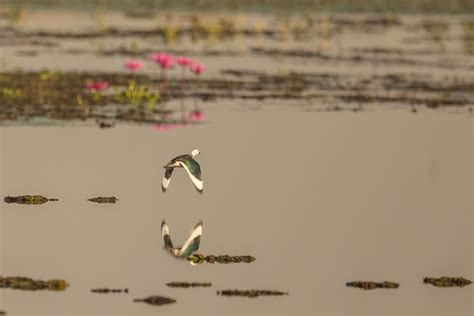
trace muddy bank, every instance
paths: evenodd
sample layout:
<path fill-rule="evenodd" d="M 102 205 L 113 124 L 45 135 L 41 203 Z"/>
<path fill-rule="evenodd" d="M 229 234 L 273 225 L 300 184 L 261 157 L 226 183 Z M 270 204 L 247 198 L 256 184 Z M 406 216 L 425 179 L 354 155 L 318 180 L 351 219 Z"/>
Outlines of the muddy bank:
<path fill-rule="evenodd" d="M 474 81 L 465 79 L 434 78 L 429 75 L 405 74 L 396 74 L 357 76 L 347 76 L 324 73 L 306 73 L 292 72 L 281 74 L 269 74 L 265 72 L 223 69 L 219 78 L 196 80 L 171 78 L 167 80 L 166 89 L 160 93 L 161 79 L 155 76 L 122 74 L 98 73 L 21 72 L 0 74 L 0 82 L 2 86 L 0 93 L 0 119 L 5 122 L 12 121 L 29 121 L 35 118 L 68 121 L 95 121 L 100 127 L 113 127 L 116 121 L 151 124 L 182 122 L 184 116 L 181 109 L 165 106 L 173 100 L 184 102 L 228 100 L 236 99 L 262 101 L 278 99 L 292 101 L 311 100 L 328 103 L 335 109 L 354 105 L 375 104 L 382 106 L 386 104 L 417 105 L 430 108 L 465 107 L 469 110 L 474 103 Z M 91 91 L 85 88 L 85 83 L 105 81 L 111 86 L 103 91 Z"/>

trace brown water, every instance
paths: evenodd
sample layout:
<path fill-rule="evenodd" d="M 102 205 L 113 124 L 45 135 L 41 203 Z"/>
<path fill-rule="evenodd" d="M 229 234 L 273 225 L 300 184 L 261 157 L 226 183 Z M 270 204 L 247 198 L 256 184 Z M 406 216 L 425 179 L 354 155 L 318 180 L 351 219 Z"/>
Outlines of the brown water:
<path fill-rule="evenodd" d="M 40 206 L 1 205 L 1 275 L 23 275 L 41 279 L 65 278 L 72 286 L 62 293 L 1 290 L 0 307 L 12 315 L 150 315 L 158 313 L 169 315 L 262 315 L 473 315 L 473 286 L 461 289 L 440 289 L 422 284 L 422 277 L 448 275 L 472 278 L 472 236 L 473 120 L 468 117 L 432 112 L 417 115 L 394 111 L 358 113 L 326 113 L 266 110 L 261 112 L 227 111 L 208 108 L 209 125 L 158 133 L 147 127 L 120 126 L 109 130 L 79 127 L 63 128 L 12 127 L 0 129 L 2 195 L 39 194 L 60 199 Z M 251 264 L 189 266 L 187 262 L 172 258 L 163 251 L 159 225 L 163 217 L 167 219 L 175 243 L 182 242 L 199 218 L 204 220 L 204 228 L 200 251 L 206 254 L 254 255 L 258 260 Z M 182 169 L 175 173 L 168 192 L 161 194 L 162 165 L 177 154 L 188 152 L 198 146 L 205 187 L 203 196 L 197 194 Z M 252 299 L 218 297 L 215 291 L 228 288 L 281 290 L 290 292 L 289 296 Z M 389 280 L 399 282 L 401 286 L 398 290 L 362 291 L 345 287 L 345 282 L 354 280 Z M 131 299 L 154 294 L 177 298 L 177 304 L 159 307 L 133 303 Z M 171 281 L 200 281 L 213 283 L 213 288 L 193 289 L 171 289 L 164 285 Z M 98 295 L 89 290 L 101 286 L 130 288 L 130 295 Z M 98 195 L 119 197 L 118 204 L 95 204 L 85 200 Z"/>

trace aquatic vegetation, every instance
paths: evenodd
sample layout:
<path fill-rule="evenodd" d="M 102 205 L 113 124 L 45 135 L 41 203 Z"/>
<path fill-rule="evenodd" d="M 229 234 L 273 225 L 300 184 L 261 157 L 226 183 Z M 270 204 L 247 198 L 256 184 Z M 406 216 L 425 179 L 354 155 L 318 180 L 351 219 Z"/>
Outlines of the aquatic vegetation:
<path fill-rule="evenodd" d="M 109 83 L 106 81 L 96 81 L 96 82 L 89 80 L 88 79 L 85 83 L 85 88 L 89 90 L 90 91 L 101 91 L 105 90 L 109 87 Z"/>
<path fill-rule="evenodd" d="M 22 91 L 19 89 L 14 89 L 3 87 L 0 90 L 0 96 L 7 98 L 13 98 L 11 99 L 19 98 L 23 95 Z"/>
<path fill-rule="evenodd" d="M 180 77 L 183 81 L 184 77 L 186 68 L 192 65 L 193 61 L 186 57 L 182 56 L 180 57 L 176 57 L 176 63 L 181 66 L 181 72 Z"/>
<path fill-rule="evenodd" d="M 189 120 L 195 122 L 199 122 L 205 120 L 205 117 L 204 112 L 203 112 L 200 110 L 192 110 L 189 116 Z"/>
<path fill-rule="evenodd" d="M 138 71 L 143 67 L 143 63 L 141 61 L 137 60 L 127 60 L 125 64 L 125 68 L 126 68 L 133 73 Z"/>
<path fill-rule="evenodd" d="M 473 282 L 462 277 L 450 277 L 444 276 L 442 277 L 436 278 L 426 277 L 423 279 L 423 283 L 426 284 L 430 284 L 436 287 L 459 287 L 461 288 L 469 285 Z"/>
<path fill-rule="evenodd" d="M 177 300 L 166 297 L 160 296 L 151 296 L 141 299 L 135 299 L 132 301 L 137 302 L 144 302 L 151 305 L 164 305 L 173 303 L 177 302 L 175 301 Z"/>
<path fill-rule="evenodd" d="M 45 70 L 46 71 L 42 71 L 39 75 L 40 80 L 46 81 L 51 80 L 58 80 L 61 75 L 62 74 L 57 71 Z"/>
<path fill-rule="evenodd" d="M 172 174 L 174 168 L 184 168 L 198 193 L 203 194 L 203 183 L 201 173 L 201 169 L 199 164 L 194 158 L 201 153 L 195 147 L 190 154 L 184 154 L 176 157 L 171 160 L 164 166 L 165 172 L 162 181 L 162 192 L 165 193 L 169 185 Z"/>
<path fill-rule="evenodd" d="M 128 288 L 122 289 L 118 289 L 100 288 L 94 288 L 96 289 L 91 289 L 91 292 L 96 293 L 102 294 L 117 293 L 123 293 L 127 294 L 129 293 L 129 289 Z"/>
<path fill-rule="evenodd" d="M 176 57 L 176 63 L 183 67 L 186 67 L 191 65 L 192 64 L 192 60 L 186 57 L 182 56 L 178 57 Z"/>
<path fill-rule="evenodd" d="M 36 205 L 43 204 L 49 201 L 58 201 L 58 199 L 52 198 L 47 198 L 43 196 L 39 195 L 24 195 L 22 196 L 14 196 L 16 197 L 11 196 L 7 196 L 4 198 L 4 202 L 7 203 L 25 204 L 30 205 Z"/>
<path fill-rule="evenodd" d="M 87 200 L 89 201 L 99 203 L 115 203 L 119 200 L 115 197 L 111 196 L 112 197 L 101 197 L 91 198 Z"/>
<path fill-rule="evenodd" d="M 205 28 L 207 33 L 207 40 L 209 44 L 214 44 L 218 42 L 220 36 L 221 30 L 221 26 L 219 22 L 217 22 L 206 26 Z"/>
<path fill-rule="evenodd" d="M 175 247 L 171 241 L 170 232 L 165 220 L 163 218 L 161 225 L 161 231 L 164 242 L 164 249 L 173 256 L 180 258 L 185 258 L 187 257 L 199 249 L 200 241 L 202 234 L 202 221 L 198 222 L 193 229 L 189 237 L 183 245 L 182 247 Z"/>
<path fill-rule="evenodd" d="M 429 38 L 437 45 L 439 50 L 443 53 L 446 49 L 444 38 L 449 29 L 449 25 L 446 23 L 434 21 L 425 21 L 422 26 L 427 33 Z"/>
<path fill-rule="evenodd" d="M 204 72 L 205 68 L 205 66 L 201 64 L 197 63 L 192 63 L 190 69 L 195 75 L 199 75 Z"/>
<path fill-rule="evenodd" d="M 197 78 L 204 72 L 205 68 L 205 66 L 201 64 L 194 62 L 190 65 L 190 69 L 196 76 L 195 85 L 195 89 L 199 89 L 198 88 L 199 83 Z M 204 120 L 205 116 L 204 118 L 203 112 L 199 110 L 198 102 L 197 98 L 194 98 L 194 110 L 191 112 L 190 119 L 195 122 Z M 184 111 L 183 109 L 183 113 L 184 115 Z"/>
<path fill-rule="evenodd" d="M 129 46 L 130 47 L 130 51 L 137 53 L 139 50 L 139 46 L 138 42 L 134 41 L 132 41 Z"/>
<path fill-rule="evenodd" d="M 130 80 L 128 85 L 126 89 L 120 92 L 117 92 L 114 96 L 114 100 L 119 103 L 133 105 L 137 106 L 145 102 L 147 108 L 152 109 L 155 107 L 156 103 L 160 98 L 160 94 L 157 92 L 149 92 L 148 86 L 139 84 L 134 80 Z"/>
<path fill-rule="evenodd" d="M 167 285 L 167 286 L 175 288 L 180 288 L 199 287 L 211 287 L 212 285 L 212 283 L 200 282 L 170 282 L 165 284 Z"/>
<path fill-rule="evenodd" d="M 23 290 L 30 291 L 42 290 L 57 291 L 64 291 L 70 286 L 69 283 L 64 280 L 60 279 L 54 279 L 46 281 L 39 280 L 35 280 L 30 278 L 22 277 L 6 277 L 4 278 L 0 276 L 0 288 L 7 288 Z"/>
<path fill-rule="evenodd" d="M 172 45 L 175 43 L 177 34 L 179 29 L 176 27 L 169 25 L 167 26 L 166 26 L 164 30 L 165 38 L 167 44 Z"/>
<path fill-rule="evenodd" d="M 399 284 L 394 282 L 386 281 L 382 282 L 362 281 L 353 281 L 355 282 L 350 282 L 346 283 L 346 286 L 349 287 L 358 288 L 364 290 L 371 290 L 379 288 L 382 289 L 397 289 L 399 286 Z"/>
<path fill-rule="evenodd" d="M 7 10 L 6 15 L 9 22 L 12 27 L 17 26 L 25 15 L 25 11 L 21 5 L 11 5 L 7 7 Z"/>
<path fill-rule="evenodd" d="M 93 101 L 99 101 L 101 97 L 101 93 L 100 92 L 105 90 L 109 87 L 109 83 L 106 81 L 96 81 L 96 82 L 89 80 L 88 79 L 85 83 L 85 88 L 91 93 Z"/>
<path fill-rule="evenodd" d="M 94 16 L 98 32 L 104 32 L 106 29 L 104 13 L 104 7 L 98 3 L 95 8 Z"/>
<path fill-rule="evenodd" d="M 169 54 L 163 53 L 155 53 L 151 55 L 151 59 L 156 63 L 160 65 L 162 71 L 161 72 L 161 82 L 159 88 L 160 93 L 163 94 L 166 92 L 169 97 L 169 94 L 167 90 L 167 85 L 166 83 L 167 79 L 166 74 L 166 70 L 171 68 L 173 66 L 174 62 L 173 56 Z M 163 113 L 164 111 L 164 103 L 162 103 L 163 107 L 162 108 Z"/>
<path fill-rule="evenodd" d="M 320 73 L 288 72 L 284 75 L 266 73 L 261 71 L 246 71 L 231 69 L 224 69 L 220 72 L 227 78 L 206 79 L 202 77 L 194 84 L 183 84 L 183 80 L 170 78 L 167 82 L 167 94 L 158 96 L 158 91 L 148 91 L 148 87 L 158 82 L 154 76 L 133 74 L 113 73 L 61 73 L 61 80 L 40 80 L 40 72 L 10 73 L 0 74 L 0 85 L 5 88 L 22 90 L 22 96 L 15 98 L 8 98 L 0 94 L 0 118 L 6 125 L 11 121 L 25 121 L 31 118 L 41 117 L 50 120 L 92 120 L 100 122 L 104 119 L 115 121 L 154 124 L 163 124 L 164 129 L 177 122 L 172 117 L 164 114 L 174 112 L 170 109 L 165 110 L 155 106 L 157 100 L 169 101 L 177 98 L 194 99 L 194 110 L 198 110 L 196 102 L 219 99 L 228 100 L 255 100 L 262 101 L 270 99 L 307 100 L 333 100 L 340 107 L 348 106 L 352 109 L 354 104 L 376 104 L 382 107 L 391 103 L 400 104 L 410 110 L 411 105 L 425 106 L 441 102 L 441 98 L 432 93 L 451 92 L 443 95 L 441 108 L 460 107 L 472 104 L 468 96 L 474 88 L 474 81 L 465 79 L 453 81 L 442 78 L 436 79 L 432 78 L 388 73 L 383 75 L 354 76 Z M 114 88 L 114 92 L 101 95 L 100 99 L 95 99 L 83 87 L 86 80 L 109 82 Z M 124 105 L 128 107 L 110 107 L 106 116 L 102 111 L 102 107 L 111 104 Z M 180 123 L 200 123 L 189 121 L 189 114 L 182 110 L 185 116 Z M 384 89 L 378 93 L 366 88 L 375 85 Z M 136 103 L 134 96 L 139 96 L 138 107 Z M 135 87 L 129 83 L 131 79 L 135 80 Z"/>
<path fill-rule="evenodd" d="M 168 69 L 172 67 L 174 63 L 173 56 L 165 53 L 155 53 L 151 55 L 151 59 L 156 63 L 160 65 L 163 70 L 164 70 Z"/>
<path fill-rule="evenodd" d="M 472 55 L 474 55 L 474 22 L 463 22 L 462 25 L 464 35 L 463 38 L 463 42 L 464 50 L 465 54 Z"/>
<path fill-rule="evenodd" d="M 223 290 L 217 291 L 217 295 L 224 296 L 238 296 L 242 297 L 255 298 L 261 296 L 278 296 L 289 295 L 289 293 L 288 292 L 284 292 L 271 290 L 238 290 L 236 289 L 232 290 L 228 289 L 230 290 Z"/>
<path fill-rule="evenodd" d="M 194 254 L 187 257 L 187 260 L 193 265 L 201 264 L 205 262 L 213 264 L 216 263 L 224 264 L 235 263 L 250 263 L 256 260 L 255 257 L 247 255 L 248 256 L 240 256 L 218 255 L 211 255 L 205 256 L 201 254 Z"/>

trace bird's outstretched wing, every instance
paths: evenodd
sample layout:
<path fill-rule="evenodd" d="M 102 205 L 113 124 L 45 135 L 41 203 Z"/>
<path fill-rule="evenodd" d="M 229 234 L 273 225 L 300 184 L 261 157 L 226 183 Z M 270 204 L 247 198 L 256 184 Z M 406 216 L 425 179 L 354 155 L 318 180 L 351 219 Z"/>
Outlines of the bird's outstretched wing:
<path fill-rule="evenodd" d="M 188 175 L 197 191 L 202 194 L 203 192 L 203 183 L 201 173 L 201 169 L 199 163 L 193 159 L 185 159 L 187 160 L 179 161 L 179 162 L 184 168 L 187 171 Z"/>
<path fill-rule="evenodd" d="M 180 249 L 179 254 L 180 257 L 187 257 L 199 249 L 200 241 L 202 234 L 202 228 L 203 224 L 200 220 L 197 225 L 194 228 L 190 236 L 184 244 L 182 248 Z"/>
<path fill-rule="evenodd" d="M 174 168 L 166 168 L 165 171 L 162 181 L 162 186 L 161 186 L 163 194 L 167 189 L 170 183 L 170 179 L 172 175 Z"/>
<path fill-rule="evenodd" d="M 164 240 L 164 245 L 165 249 L 170 249 L 174 248 L 170 237 L 169 229 L 164 219 L 163 219 L 161 224 L 161 228 L 162 236 Z"/>

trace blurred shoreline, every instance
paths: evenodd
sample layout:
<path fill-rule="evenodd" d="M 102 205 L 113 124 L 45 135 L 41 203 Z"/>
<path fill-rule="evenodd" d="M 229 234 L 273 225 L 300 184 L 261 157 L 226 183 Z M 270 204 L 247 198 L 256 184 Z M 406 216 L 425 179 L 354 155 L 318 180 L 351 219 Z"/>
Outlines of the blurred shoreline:
<path fill-rule="evenodd" d="M 295 0 L 291 1 L 275 0 L 270 1 L 234 0 L 187 0 L 175 1 L 153 0 L 3 0 L 1 6 L 19 6 L 27 8 L 57 8 L 89 10 L 99 8 L 106 10 L 123 10 L 137 13 L 150 14 L 161 12 L 165 10 L 184 10 L 189 11 L 189 9 L 207 11 L 233 11 L 281 14 L 296 13 L 308 14 L 341 12 L 356 13 L 408 13 L 431 14 L 465 14 L 474 12 L 474 2 L 467 0 L 453 0 L 449 1 L 439 0 L 380 0 L 376 1 L 324 0 Z"/>

